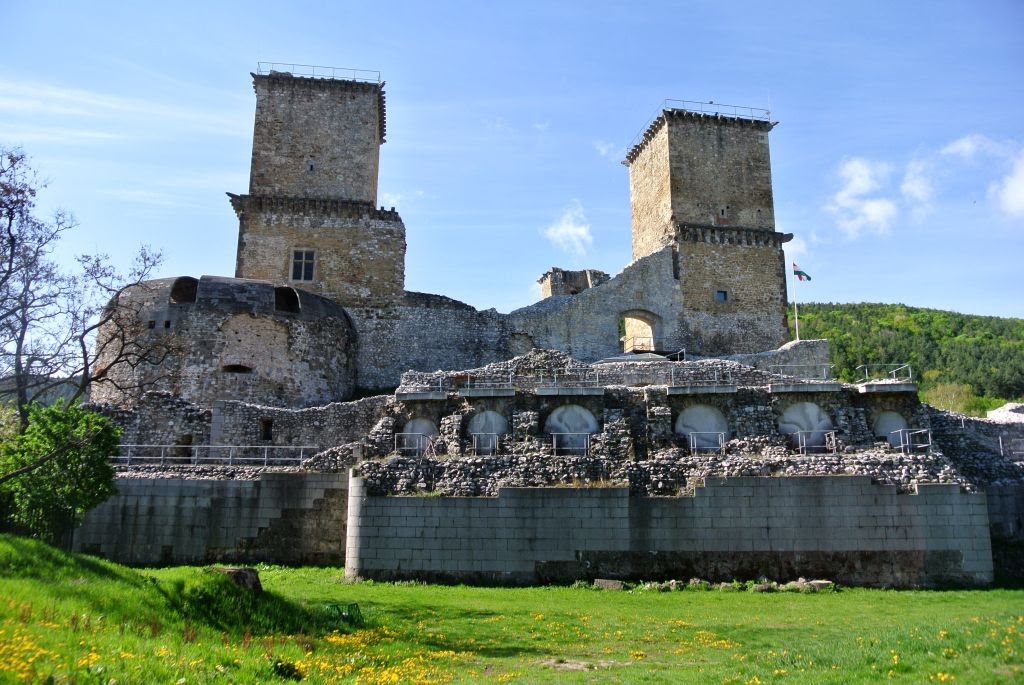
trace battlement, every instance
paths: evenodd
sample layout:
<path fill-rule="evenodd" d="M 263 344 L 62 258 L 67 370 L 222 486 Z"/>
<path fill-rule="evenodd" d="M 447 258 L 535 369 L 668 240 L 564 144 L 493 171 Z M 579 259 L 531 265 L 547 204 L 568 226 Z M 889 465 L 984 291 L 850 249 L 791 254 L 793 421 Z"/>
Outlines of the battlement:
<path fill-rule="evenodd" d="M 669 119 L 684 119 L 688 118 L 700 120 L 713 121 L 717 124 L 744 126 L 748 125 L 769 132 L 778 122 L 770 122 L 770 110 L 744 106 L 717 104 L 712 101 L 703 102 L 667 99 L 630 143 L 623 165 L 628 166 L 633 163 L 642 150 L 656 135 Z"/>

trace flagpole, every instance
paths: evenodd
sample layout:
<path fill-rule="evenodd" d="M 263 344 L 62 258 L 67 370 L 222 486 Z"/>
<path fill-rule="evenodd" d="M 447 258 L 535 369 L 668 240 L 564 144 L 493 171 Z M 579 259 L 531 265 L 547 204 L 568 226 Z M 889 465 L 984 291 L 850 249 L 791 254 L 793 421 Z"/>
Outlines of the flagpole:
<path fill-rule="evenodd" d="M 800 341 L 799 315 L 796 283 L 800 280 L 799 277 L 795 275 L 796 266 L 794 262 L 794 277 L 797 279 L 793 283 L 794 310 L 796 341 Z"/>

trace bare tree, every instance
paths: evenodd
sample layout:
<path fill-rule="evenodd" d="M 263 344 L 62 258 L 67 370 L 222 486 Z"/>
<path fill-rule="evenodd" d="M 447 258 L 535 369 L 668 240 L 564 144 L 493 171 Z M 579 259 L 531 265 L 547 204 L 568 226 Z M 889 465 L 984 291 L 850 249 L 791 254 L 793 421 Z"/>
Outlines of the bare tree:
<path fill-rule="evenodd" d="M 45 185 L 34 172 L 22 150 L 0 149 L 0 336 L 0 376 L 15 401 L 22 431 L 27 426 L 29 404 L 58 395 L 70 400 L 84 397 L 93 383 L 101 380 L 114 365 L 160 364 L 171 350 L 172 340 L 163 343 L 143 342 L 137 334 L 138 314 L 119 294 L 148 278 L 161 259 L 160 254 L 142 246 L 129 273 L 120 273 L 103 254 L 78 257 L 78 269 L 66 270 L 54 259 L 54 250 L 63 234 L 76 226 L 73 216 L 60 210 L 49 220 L 40 219 L 36 213 L 35 196 Z"/>

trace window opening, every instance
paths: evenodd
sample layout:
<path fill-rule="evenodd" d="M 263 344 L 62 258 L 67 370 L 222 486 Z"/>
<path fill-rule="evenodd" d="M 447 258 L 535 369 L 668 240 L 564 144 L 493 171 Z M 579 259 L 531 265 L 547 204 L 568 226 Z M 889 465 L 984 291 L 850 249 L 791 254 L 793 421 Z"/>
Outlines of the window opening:
<path fill-rule="evenodd" d="M 149 321 L 148 322 L 148 328 L 150 329 L 154 329 L 156 324 L 155 320 L 151 320 Z"/>
<path fill-rule="evenodd" d="M 298 295 L 294 288 L 288 287 L 277 287 L 275 290 L 275 310 L 291 313 L 300 313 L 300 303 Z"/>
<path fill-rule="evenodd" d="M 170 293 L 170 303 L 175 304 L 192 303 L 196 302 L 198 282 L 197 279 L 189 277 L 182 277 L 175 280 Z"/>
<path fill-rule="evenodd" d="M 260 420 L 260 439 L 264 441 L 269 441 L 273 439 L 273 420 L 269 418 L 264 418 Z"/>
<path fill-rule="evenodd" d="M 165 320 L 164 323 L 164 327 L 165 329 L 169 329 L 171 326 L 171 321 L 169 320 Z"/>
<path fill-rule="evenodd" d="M 724 290 L 718 290 L 715 294 L 715 302 L 727 302 L 729 298 L 728 297 L 728 292 Z"/>
<path fill-rule="evenodd" d="M 312 250 L 293 250 L 292 275 L 291 281 L 304 281 L 308 282 L 313 281 L 314 271 L 315 252 Z"/>

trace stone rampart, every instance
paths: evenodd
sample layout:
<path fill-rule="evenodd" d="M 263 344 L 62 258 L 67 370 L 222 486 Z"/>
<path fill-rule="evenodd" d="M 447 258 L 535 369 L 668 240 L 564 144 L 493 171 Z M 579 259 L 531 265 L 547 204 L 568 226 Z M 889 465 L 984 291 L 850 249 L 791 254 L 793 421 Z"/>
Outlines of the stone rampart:
<path fill-rule="evenodd" d="M 898 495 L 894 487 L 873 484 L 865 477 L 711 479 L 691 497 L 637 498 L 624 488 L 506 488 L 496 498 L 370 497 L 361 478 L 353 476 L 350 483 L 346 573 L 348 577 L 524 584 L 610 578 L 647 580 L 697 577 L 723 581 L 764 575 L 781 581 L 822 575 L 847 584 L 883 586 L 984 585 L 993 579 L 985 495 L 963 493 L 957 485 L 921 485 L 913 495 Z"/>
<path fill-rule="evenodd" d="M 347 488 L 346 474 L 284 473 L 263 473 L 254 480 L 233 480 L 157 478 L 119 478 L 116 483 L 119 493 L 88 513 L 84 522 L 74 533 L 73 549 L 131 565 L 200 564 L 216 561 L 250 563 L 262 561 L 290 564 L 344 564 Z"/>

